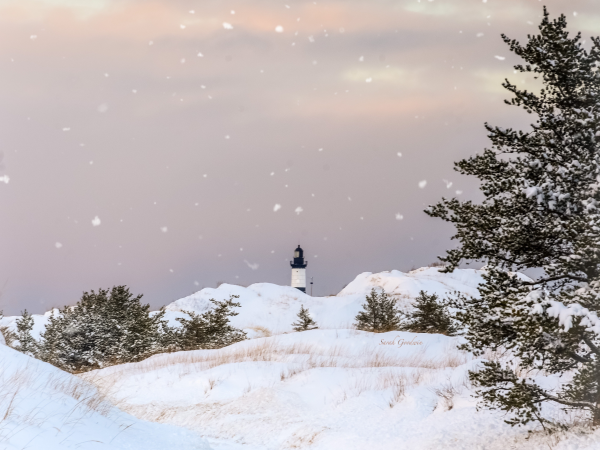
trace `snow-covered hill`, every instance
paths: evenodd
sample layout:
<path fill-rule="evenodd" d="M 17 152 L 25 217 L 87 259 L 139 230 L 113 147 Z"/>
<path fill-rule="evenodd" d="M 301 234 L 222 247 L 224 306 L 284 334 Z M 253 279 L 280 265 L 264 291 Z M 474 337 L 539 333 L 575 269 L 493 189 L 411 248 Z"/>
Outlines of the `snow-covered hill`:
<path fill-rule="evenodd" d="M 396 298 L 400 307 L 408 309 L 420 290 L 443 295 L 455 291 L 476 295 L 483 271 L 466 269 L 443 275 L 434 267 L 407 272 L 362 273 L 336 296 L 314 298 L 290 287 L 261 283 L 247 287 L 223 285 L 216 289 L 205 289 L 167 305 L 167 316 L 174 325 L 186 309 L 201 313 L 211 307 L 210 299 L 225 300 L 231 295 L 239 295 L 239 315 L 232 318 L 233 325 L 246 329 L 253 338 L 219 350 L 203 350 L 157 355 L 141 362 L 114 366 L 75 377 L 0 345 L 0 420 L 0 448 L 56 449 L 60 448 L 197 449 L 207 448 L 197 433 L 207 438 L 214 450 L 262 450 L 302 448 L 314 450 L 413 449 L 556 449 L 590 450 L 600 448 L 600 432 L 577 430 L 548 437 L 531 428 L 510 428 L 499 412 L 478 411 L 466 373 L 480 362 L 455 347 L 461 339 L 437 335 L 395 332 L 376 334 L 349 329 L 366 295 L 373 287 L 382 288 Z M 321 329 L 298 333 L 290 331 L 301 303 L 310 310 Z M 543 414 L 573 423 L 578 420 L 550 407 Z M 49 316 L 34 316 L 38 335 Z M 539 377 L 539 383 L 556 385 L 561 379 Z M 15 317 L 7 317 L 0 324 L 14 327 Z"/>
<path fill-rule="evenodd" d="M 313 450 L 482 449 L 490 450 L 525 449 L 600 449 L 600 434 L 571 433 L 561 440 L 534 433 L 528 440 L 528 429 L 511 427 L 504 423 L 502 414 L 483 410 L 478 412 L 466 374 L 478 362 L 455 348 L 458 339 L 445 336 L 396 332 L 377 334 L 353 330 L 313 330 L 245 341 L 220 350 L 203 350 L 153 356 L 143 362 L 112 367 L 84 374 L 83 378 L 93 383 L 119 407 L 140 418 L 201 431 L 215 449 L 279 450 L 304 448 Z"/>
<path fill-rule="evenodd" d="M 406 273 L 395 270 L 375 274 L 368 272 L 360 274 L 339 293 L 335 296 L 321 297 L 312 297 L 294 288 L 267 283 L 258 283 L 245 287 L 227 284 L 223 284 L 217 288 L 206 288 L 191 295 L 168 304 L 166 316 L 172 326 L 178 326 L 177 317 L 187 317 L 181 312 L 186 310 L 201 313 L 212 307 L 211 298 L 218 300 L 228 299 L 230 295 L 238 295 L 241 308 L 235 308 L 239 315 L 231 319 L 232 325 L 246 330 L 251 338 L 293 331 L 291 325 L 295 320 L 301 304 L 308 308 L 321 329 L 349 328 L 371 288 L 382 288 L 396 298 L 400 309 L 410 308 L 413 300 L 421 290 L 437 294 L 442 297 L 451 292 L 458 291 L 472 295 L 477 295 L 477 285 L 483 281 L 481 270 L 467 269 L 458 269 L 448 274 L 440 273 L 438 268 L 425 267 Z M 51 311 L 41 315 L 33 315 L 35 325 L 32 334 L 36 340 L 45 327 Z M 9 316 L 0 320 L 0 326 L 6 326 L 13 330 L 18 316 Z"/>
<path fill-rule="evenodd" d="M 336 296 L 322 297 L 311 297 L 292 287 L 263 283 L 254 284 L 246 287 L 224 284 L 215 289 L 207 288 L 167 305 L 167 317 L 173 325 L 177 324 L 175 318 L 184 316 L 183 311 L 204 312 L 213 305 L 208 299 L 225 300 L 231 295 L 237 295 L 241 307 L 235 310 L 240 314 L 231 319 L 232 325 L 246 330 L 251 338 L 292 331 L 292 325 L 302 304 L 310 310 L 311 315 L 317 322 L 320 328 L 331 329 L 350 328 L 356 315 L 362 308 L 366 295 L 374 288 L 382 288 L 397 299 L 398 306 L 404 309 L 409 308 L 420 290 L 438 294 L 441 298 L 451 292 L 458 291 L 472 295 L 477 295 L 477 285 L 484 281 L 481 277 L 482 271 L 470 269 L 458 269 L 449 274 L 440 273 L 437 268 L 422 268 L 406 273 L 395 271 L 374 273 L 367 272 L 359 275 Z"/>
<path fill-rule="evenodd" d="M 46 363 L 33 359 L 0 343 L 0 450 L 61 450 L 65 449 L 94 450 L 106 449 L 149 450 L 179 449 L 194 450 L 210 449 L 207 443 L 195 432 L 176 427 L 157 424 L 138 419 L 116 408 L 100 394 L 94 386 L 73 375 L 64 372 Z"/>

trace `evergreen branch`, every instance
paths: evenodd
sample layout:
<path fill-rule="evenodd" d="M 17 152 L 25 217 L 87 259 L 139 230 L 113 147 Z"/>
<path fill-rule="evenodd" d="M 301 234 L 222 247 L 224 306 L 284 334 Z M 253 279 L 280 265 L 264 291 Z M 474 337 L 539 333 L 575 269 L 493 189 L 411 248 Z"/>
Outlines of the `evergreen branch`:
<path fill-rule="evenodd" d="M 559 275 L 552 277 L 544 278 L 530 282 L 522 281 L 521 284 L 528 286 L 533 286 L 550 282 L 555 281 L 566 279 L 570 279 L 575 281 L 588 282 L 590 278 L 586 277 L 582 277 L 574 275 L 568 274 L 562 274 L 564 275 Z"/>
<path fill-rule="evenodd" d="M 579 401 L 580 402 L 574 401 L 567 401 L 555 396 L 553 396 L 544 392 L 542 395 L 546 398 L 543 400 L 548 400 L 553 401 L 566 406 L 577 407 L 589 408 L 592 410 L 596 410 L 596 404 L 591 402 Z"/>
<path fill-rule="evenodd" d="M 587 336 L 583 335 L 582 338 L 582 339 L 585 343 L 592 351 L 595 354 L 600 356 L 600 350 Z"/>

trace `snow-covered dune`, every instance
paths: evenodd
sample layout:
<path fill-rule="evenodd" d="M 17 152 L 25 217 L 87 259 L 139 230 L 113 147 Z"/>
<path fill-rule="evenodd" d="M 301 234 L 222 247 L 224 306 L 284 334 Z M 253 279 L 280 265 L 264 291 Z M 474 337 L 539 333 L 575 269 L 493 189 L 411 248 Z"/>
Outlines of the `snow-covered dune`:
<path fill-rule="evenodd" d="M 224 284 L 215 289 L 207 288 L 167 305 L 167 316 L 173 326 L 178 323 L 174 319 L 185 315 L 181 312 L 186 310 L 201 313 L 212 307 L 210 299 L 223 300 L 237 294 L 241 308 L 235 309 L 239 314 L 231 319 L 232 325 L 246 330 L 251 338 L 267 334 L 278 334 L 292 331 L 292 325 L 302 304 L 310 310 L 311 315 L 317 322 L 320 328 L 338 329 L 350 327 L 365 300 L 365 296 L 374 288 L 382 288 L 397 299 L 398 304 L 402 309 L 409 308 L 420 290 L 438 294 L 441 298 L 451 292 L 458 291 L 471 295 L 477 295 L 477 286 L 483 281 L 480 270 L 466 269 L 458 269 L 449 274 L 442 273 L 436 268 L 422 268 L 406 273 L 395 270 L 373 274 L 368 272 L 359 275 L 336 296 L 322 297 L 311 297 L 292 287 L 263 283 L 254 284 L 246 287 Z"/>
<path fill-rule="evenodd" d="M 94 386 L 48 364 L 31 358 L 0 343 L 0 448 L 4 450 L 59 450 L 67 449 L 90 450 L 108 449 L 149 450 L 179 449 L 194 450 L 210 450 L 208 444 L 195 432 L 176 427 L 147 422 L 136 418 L 116 408 L 100 394 Z"/>
<path fill-rule="evenodd" d="M 91 381 L 119 407 L 141 418 L 201 431 L 215 449 L 273 450 L 299 448 L 315 450 L 480 449 L 495 450 L 518 449 L 558 449 L 600 449 L 600 433 L 571 434 L 559 443 L 535 432 L 528 440 L 528 429 L 511 427 L 504 423 L 502 414 L 483 410 L 478 412 L 465 373 L 478 362 L 455 348 L 459 338 L 396 332 L 377 334 L 353 330 L 313 330 L 245 341 L 220 350 L 202 350 L 154 356 L 143 362 L 112 367 L 84 374 L 82 378 Z"/>
<path fill-rule="evenodd" d="M 451 274 L 440 273 L 438 268 L 425 267 L 406 273 L 395 270 L 377 273 L 366 272 L 359 275 L 340 292 L 336 296 L 320 297 L 313 297 L 289 286 L 281 286 L 269 283 L 258 283 L 245 287 L 227 284 L 223 284 L 216 288 L 206 288 L 191 295 L 168 304 L 166 316 L 172 326 L 179 326 L 178 317 L 186 317 L 183 311 L 204 312 L 213 307 L 209 299 L 224 300 L 233 295 L 238 295 L 241 308 L 235 308 L 239 314 L 231 319 L 232 324 L 247 331 L 250 338 L 290 332 L 301 304 L 310 310 L 311 315 L 317 322 L 320 328 L 334 329 L 351 327 L 356 315 L 362 308 L 366 295 L 374 288 L 382 288 L 397 299 L 398 306 L 402 309 L 410 308 L 413 300 L 421 290 L 437 294 L 442 297 L 452 292 L 457 291 L 471 295 L 477 295 L 477 285 L 483 282 L 481 270 L 467 269 L 457 269 Z M 47 324 L 50 312 L 40 315 L 33 315 L 34 322 L 33 337 L 38 339 Z M 17 316 L 8 316 L 0 320 L 0 325 L 15 331 Z"/>

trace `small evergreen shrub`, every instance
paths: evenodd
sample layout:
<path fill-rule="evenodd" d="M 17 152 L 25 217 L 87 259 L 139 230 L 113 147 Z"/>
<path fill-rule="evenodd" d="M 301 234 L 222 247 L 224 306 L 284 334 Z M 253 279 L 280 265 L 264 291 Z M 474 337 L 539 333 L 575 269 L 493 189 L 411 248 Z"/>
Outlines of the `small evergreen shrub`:
<path fill-rule="evenodd" d="M 383 290 L 379 293 L 373 288 L 368 296 L 366 296 L 366 303 L 362 304 L 363 311 L 359 312 L 355 318 L 357 329 L 366 331 L 379 332 L 384 332 L 397 330 L 400 324 L 399 312 L 396 307 L 396 303 L 394 299 Z"/>
<path fill-rule="evenodd" d="M 69 372 L 83 372 L 116 364 L 139 361 L 162 349 L 163 345 L 162 329 L 166 326 L 163 322 L 164 309 L 151 317 L 148 304 L 144 305 L 140 303 L 141 295 L 134 297 L 126 286 L 115 286 L 110 291 L 101 289 L 97 292 L 84 293 L 80 301 L 74 306 L 66 306 L 50 317 L 49 322 L 39 344 L 39 358 Z"/>
<path fill-rule="evenodd" d="M 17 330 L 14 334 L 13 345 L 14 348 L 30 356 L 35 357 L 37 356 L 39 349 L 39 343 L 32 337 L 31 333 L 34 323 L 31 313 L 30 315 L 26 309 L 22 312 L 22 316 L 16 321 L 16 326 Z M 18 346 L 14 345 L 18 340 Z"/>
<path fill-rule="evenodd" d="M 403 320 L 399 328 L 402 331 L 407 331 L 419 333 L 445 334 L 449 336 L 456 334 L 457 330 L 453 323 L 446 306 L 440 303 L 436 294 L 429 295 L 424 291 L 420 291 L 413 304 L 414 310 L 409 313 L 402 314 Z"/>
<path fill-rule="evenodd" d="M 293 329 L 296 331 L 305 331 L 315 329 L 319 328 L 318 327 L 315 321 L 311 317 L 308 309 L 305 309 L 303 305 L 301 305 L 301 309 L 297 315 L 298 319 L 297 321 L 292 323 Z"/>
<path fill-rule="evenodd" d="M 242 306 L 233 300 L 240 296 L 233 295 L 226 301 L 209 300 L 217 307 L 202 314 L 197 314 L 193 312 L 183 311 L 191 318 L 176 318 L 181 324 L 181 328 L 175 331 L 177 345 L 179 349 L 184 350 L 209 349 L 221 348 L 246 339 L 246 333 L 239 329 L 232 327 L 229 322 L 229 317 L 239 315 L 231 308 Z"/>
<path fill-rule="evenodd" d="M 3 335 L 5 344 L 8 346 L 12 346 L 14 342 L 17 338 L 15 333 L 6 326 L 0 326 L 0 333 Z M 3 312 L 4 311 L 0 311 L 0 320 L 4 317 Z"/>

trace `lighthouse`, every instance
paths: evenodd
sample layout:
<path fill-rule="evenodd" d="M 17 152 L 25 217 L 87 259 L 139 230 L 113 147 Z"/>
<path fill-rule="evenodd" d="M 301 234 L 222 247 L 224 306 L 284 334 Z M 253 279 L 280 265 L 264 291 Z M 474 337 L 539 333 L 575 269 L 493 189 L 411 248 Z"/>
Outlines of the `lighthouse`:
<path fill-rule="evenodd" d="M 296 288 L 303 292 L 306 292 L 306 270 L 307 262 L 305 262 L 303 255 L 303 249 L 298 245 L 294 252 L 294 256 L 293 260 L 290 264 L 292 268 L 292 273 L 291 286 Z"/>

